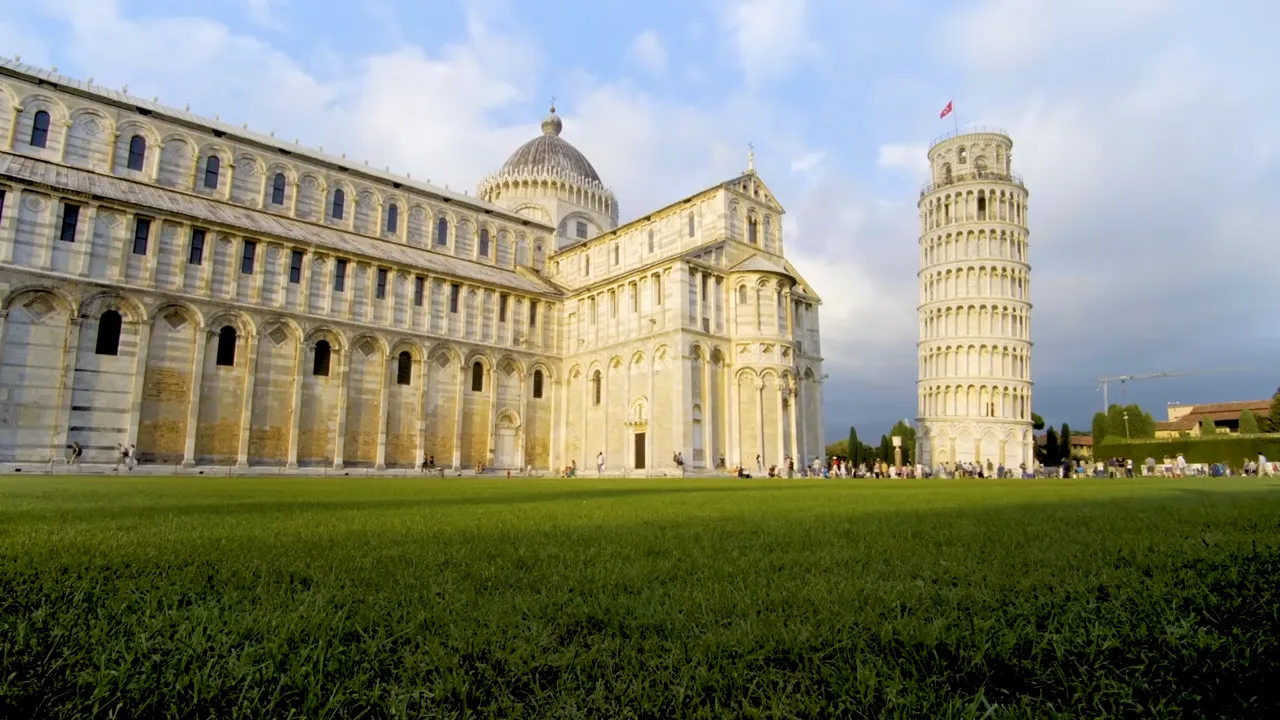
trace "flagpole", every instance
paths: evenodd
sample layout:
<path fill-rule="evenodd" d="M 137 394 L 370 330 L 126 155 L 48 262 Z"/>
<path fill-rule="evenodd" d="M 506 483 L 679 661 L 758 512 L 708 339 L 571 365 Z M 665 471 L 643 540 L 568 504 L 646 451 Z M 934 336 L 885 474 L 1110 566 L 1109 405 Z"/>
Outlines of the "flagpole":
<path fill-rule="evenodd" d="M 958 118 L 954 110 L 953 100 L 950 102 L 952 106 L 952 114 L 955 133 L 958 137 L 959 134 L 958 123 Z"/>

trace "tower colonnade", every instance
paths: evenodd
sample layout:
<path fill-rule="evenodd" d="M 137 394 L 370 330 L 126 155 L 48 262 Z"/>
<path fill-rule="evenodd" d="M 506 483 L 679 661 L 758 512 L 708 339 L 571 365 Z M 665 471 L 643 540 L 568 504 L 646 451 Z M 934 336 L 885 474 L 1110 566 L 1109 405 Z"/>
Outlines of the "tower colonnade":
<path fill-rule="evenodd" d="M 1021 178 L 1012 173 L 1012 140 L 1004 131 L 964 131 L 940 139 L 928 150 L 932 181 L 922 189 L 920 201 L 920 238 L 918 380 L 918 461 L 930 466 L 970 463 L 1015 468 L 1033 463 L 1030 270 L 1028 250 L 1028 193 Z"/>

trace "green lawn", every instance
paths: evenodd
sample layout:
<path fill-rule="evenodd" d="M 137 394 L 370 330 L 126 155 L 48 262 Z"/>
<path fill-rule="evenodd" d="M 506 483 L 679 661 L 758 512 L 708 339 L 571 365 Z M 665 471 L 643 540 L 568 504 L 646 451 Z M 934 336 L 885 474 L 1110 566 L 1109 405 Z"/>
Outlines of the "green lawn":
<path fill-rule="evenodd" d="M 0 718 L 122 717 L 317 718 L 392 717 L 928 717 L 1277 717 L 1280 703 L 1280 485 L 1263 480 L 863 481 L 103 478 L 0 477 Z"/>

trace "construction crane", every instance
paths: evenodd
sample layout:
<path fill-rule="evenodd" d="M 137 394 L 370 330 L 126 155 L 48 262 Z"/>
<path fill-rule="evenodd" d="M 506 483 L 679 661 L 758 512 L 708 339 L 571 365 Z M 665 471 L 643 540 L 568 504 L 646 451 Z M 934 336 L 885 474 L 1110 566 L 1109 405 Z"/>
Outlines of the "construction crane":
<path fill-rule="evenodd" d="M 1110 408 L 1108 390 L 1109 384 L 1113 382 L 1125 383 L 1130 381 L 1176 377 L 1219 373 L 1252 371 L 1257 368 L 1233 368 L 1229 369 L 1221 369 L 1185 372 L 1162 372 L 1139 375 L 1124 375 L 1096 378 L 1103 396 L 1103 413 L 1107 412 Z"/>

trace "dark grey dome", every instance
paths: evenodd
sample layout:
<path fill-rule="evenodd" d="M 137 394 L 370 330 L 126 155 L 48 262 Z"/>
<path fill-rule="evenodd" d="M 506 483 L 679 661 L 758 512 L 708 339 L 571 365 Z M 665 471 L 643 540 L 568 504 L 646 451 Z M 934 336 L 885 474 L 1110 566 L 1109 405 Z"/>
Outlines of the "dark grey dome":
<path fill-rule="evenodd" d="M 502 173 L 527 171 L 538 172 L 559 171 L 583 177 L 596 182 L 601 182 L 595 169 L 582 153 L 566 141 L 559 137 L 563 124 L 552 105 L 549 116 L 542 122 L 543 135 L 524 144 L 513 153 L 504 164 L 502 168 Z"/>

